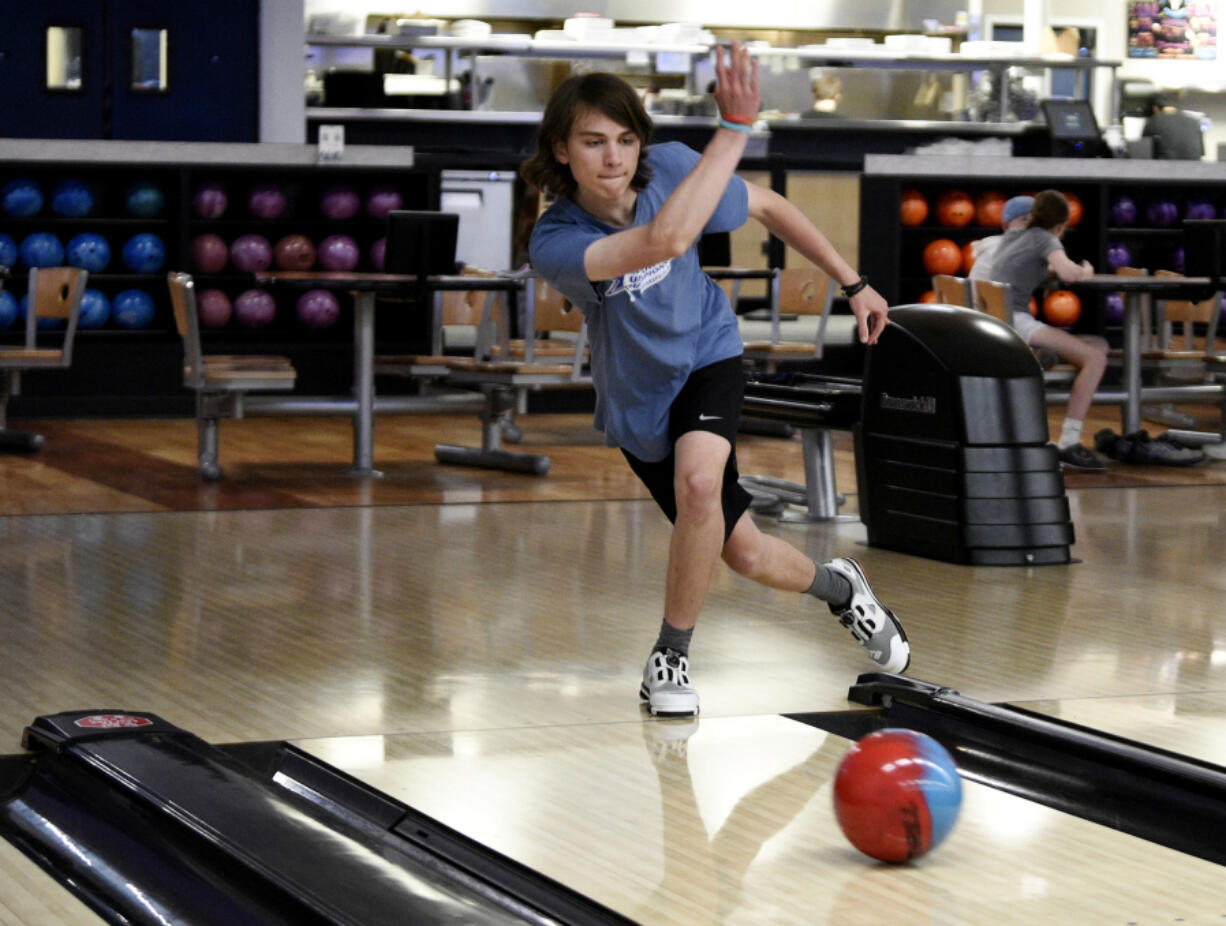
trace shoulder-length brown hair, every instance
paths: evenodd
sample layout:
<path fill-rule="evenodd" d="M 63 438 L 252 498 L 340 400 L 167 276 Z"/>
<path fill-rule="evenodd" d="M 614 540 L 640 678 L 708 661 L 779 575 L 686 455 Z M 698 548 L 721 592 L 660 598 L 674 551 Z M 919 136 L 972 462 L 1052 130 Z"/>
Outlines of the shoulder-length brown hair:
<path fill-rule="evenodd" d="M 528 184 L 547 194 L 573 196 L 577 186 L 569 166 L 558 162 L 554 153 L 555 142 L 567 140 L 576 117 L 585 110 L 595 110 L 635 133 L 644 149 L 650 142 L 652 123 L 635 90 L 622 79 L 612 74 L 598 72 L 572 76 L 557 87 L 547 105 L 539 128 L 536 153 L 521 165 L 520 174 Z M 630 188 L 640 192 L 647 184 L 652 173 L 645 158 L 641 156 Z"/>

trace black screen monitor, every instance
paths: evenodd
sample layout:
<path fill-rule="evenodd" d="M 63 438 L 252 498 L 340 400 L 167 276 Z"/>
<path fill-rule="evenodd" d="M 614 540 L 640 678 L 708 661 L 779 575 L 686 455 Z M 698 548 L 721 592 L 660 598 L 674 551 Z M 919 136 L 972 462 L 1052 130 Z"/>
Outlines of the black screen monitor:
<path fill-rule="evenodd" d="M 388 231 L 384 265 L 385 272 L 422 276 L 449 275 L 456 273 L 456 252 L 459 214 L 433 211 L 393 210 L 388 213 Z"/>
<path fill-rule="evenodd" d="M 1045 100 L 1041 103 L 1051 139 L 1071 142 L 1084 141 L 1092 141 L 1097 142 L 1100 138 L 1100 132 L 1094 112 L 1087 100 Z"/>

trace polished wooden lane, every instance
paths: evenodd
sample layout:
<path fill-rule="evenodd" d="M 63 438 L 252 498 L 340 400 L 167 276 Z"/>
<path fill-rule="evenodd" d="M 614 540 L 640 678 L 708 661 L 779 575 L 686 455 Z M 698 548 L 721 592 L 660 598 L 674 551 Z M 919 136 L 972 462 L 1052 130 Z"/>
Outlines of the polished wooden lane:
<path fill-rule="evenodd" d="M 353 481 L 335 474 L 350 452 L 347 422 L 262 419 L 223 423 L 228 479 L 203 487 L 194 471 L 194 422 L 47 422 L 48 446 L 38 455 L 0 457 L 0 639 L 5 681 L 0 693 L 0 752 L 18 752 L 21 729 L 37 715 L 87 706 L 151 710 L 213 742 L 338 739 L 372 778 L 406 768 L 405 782 L 443 808 L 451 779 L 477 786 L 536 793 L 536 782 L 553 783 L 559 807 L 511 826 L 515 849 L 539 859 L 569 846 L 550 813 L 582 815 L 618 802 L 582 786 L 628 768 L 626 810 L 605 816 L 614 858 L 604 891 L 618 890 L 616 870 L 630 871 L 643 892 L 617 902 L 647 904 L 661 882 L 677 883 L 675 852 L 715 894 L 688 894 L 683 908 L 717 922 L 861 922 L 860 894 L 894 898 L 920 922 L 983 923 L 984 897 L 1008 898 L 991 912 L 998 922 L 1216 922 L 1225 911 L 1202 894 L 1203 864 L 981 788 L 968 789 L 967 817 L 948 845 L 920 865 L 895 871 L 860 862 L 830 827 L 827 788 L 840 749 L 820 732 L 777 720 L 780 712 L 847 709 L 846 687 L 870 665 L 821 605 L 719 573 L 692 651 L 704 716 L 688 750 L 688 771 L 657 772 L 655 733 L 675 728 L 643 719 L 634 692 L 656 626 L 669 535 L 662 518 L 580 416 L 529 416 L 526 441 L 548 447 L 556 466 L 547 478 L 437 466 L 431 447 L 446 434 L 470 441 L 475 423 L 447 416 L 378 428 L 385 479 Z M 1223 759 L 1204 744 L 1226 741 L 1226 572 L 1226 463 L 1187 469 L 1116 467 L 1104 477 L 1069 476 L 1078 564 L 1032 568 L 964 567 L 868 548 L 859 522 L 819 525 L 758 523 L 818 558 L 854 554 L 907 625 L 915 652 L 912 674 L 987 701 L 1026 702 L 1090 725 L 1142 720 L 1133 730 L 1167 748 Z M 79 923 L 64 892 L 9 852 L 0 852 L 0 925 Z M 745 470 L 799 477 L 799 443 L 755 438 L 744 442 Z M 724 830 L 734 806 L 760 807 L 751 794 L 781 776 L 797 790 L 744 817 L 749 831 Z M 1073 870 L 1091 886 L 1088 913 L 1061 917 L 1052 898 L 1068 898 Z M 1186 863 L 1190 887 L 1171 899 L 1150 874 L 1170 871 Z M 815 911 L 805 919 L 774 918 L 764 904 L 795 902 Z M 839 434 L 839 486 L 854 489 L 850 445 Z M 724 781 L 715 769 L 731 750 L 749 764 Z M 681 848 L 661 842 L 665 812 L 683 837 Z M 1016 869 L 1013 882 L 987 871 L 986 855 Z M 644 831 L 623 825 L 632 808 L 650 816 Z M 977 878 L 987 886 L 981 898 L 958 885 Z M 693 807 L 709 835 L 699 842 Z"/>

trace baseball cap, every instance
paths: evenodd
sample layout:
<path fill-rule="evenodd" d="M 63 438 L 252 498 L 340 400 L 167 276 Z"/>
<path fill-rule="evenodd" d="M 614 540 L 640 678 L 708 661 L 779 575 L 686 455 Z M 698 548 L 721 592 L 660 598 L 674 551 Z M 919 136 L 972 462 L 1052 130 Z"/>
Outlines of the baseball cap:
<path fill-rule="evenodd" d="M 1018 195 L 1007 200 L 1002 209 L 1002 223 L 1006 224 L 1028 214 L 1032 211 L 1034 203 L 1034 197 L 1025 195 Z"/>

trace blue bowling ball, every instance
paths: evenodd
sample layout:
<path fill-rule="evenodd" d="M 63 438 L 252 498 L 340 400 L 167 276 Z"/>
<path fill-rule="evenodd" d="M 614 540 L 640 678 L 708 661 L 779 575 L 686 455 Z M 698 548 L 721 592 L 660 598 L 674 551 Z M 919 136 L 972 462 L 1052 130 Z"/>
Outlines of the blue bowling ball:
<path fill-rule="evenodd" d="M 141 289 L 126 289 L 117 294 L 112 301 L 111 307 L 113 318 L 119 326 L 129 329 L 142 329 L 148 327 L 153 320 L 155 307 L 152 297 Z"/>
<path fill-rule="evenodd" d="M 129 214 L 136 217 L 147 218 L 159 215 L 164 208 L 165 200 L 161 189 L 154 183 L 142 181 L 135 183 L 127 189 L 125 200 L 125 206 Z"/>
<path fill-rule="evenodd" d="M 78 322 L 78 326 L 83 329 L 97 329 L 103 327 L 110 318 L 111 310 L 110 302 L 101 291 L 88 287 L 83 294 Z"/>
<path fill-rule="evenodd" d="M 6 291 L 0 290 L 0 330 L 5 330 L 11 327 L 18 317 L 19 313 L 17 301 L 12 294 Z"/>
<path fill-rule="evenodd" d="M 164 244 L 158 236 L 151 233 L 139 233 L 128 240 L 123 246 L 122 256 L 125 266 L 134 273 L 154 273 L 162 269 L 166 257 Z"/>
<path fill-rule="evenodd" d="M 11 268 L 16 266 L 18 259 L 18 249 L 16 243 L 13 238 L 6 234 L 0 233 L 0 266 Z"/>
<path fill-rule="evenodd" d="M 76 218 L 86 216 L 92 211 L 95 201 L 92 186 L 77 179 L 67 179 L 59 182 L 53 189 L 51 196 L 51 209 L 55 214 L 63 217 Z"/>
<path fill-rule="evenodd" d="M 41 188 L 36 182 L 25 178 L 17 178 L 6 183 L 0 190 L 0 208 L 5 214 L 15 217 L 29 217 L 39 213 L 43 205 L 43 196 Z"/>
<path fill-rule="evenodd" d="M 64 249 L 58 238 L 53 234 L 46 232 L 36 232 L 27 236 L 21 243 L 19 250 L 20 260 L 27 267 L 49 267 L 62 265 L 64 260 Z"/>
<path fill-rule="evenodd" d="M 103 271 L 109 263 L 111 255 L 109 245 L 105 238 L 95 233 L 82 233 L 69 240 L 65 249 L 66 258 L 68 265 L 86 270 L 91 273 L 98 273 Z"/>

